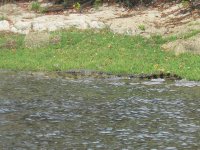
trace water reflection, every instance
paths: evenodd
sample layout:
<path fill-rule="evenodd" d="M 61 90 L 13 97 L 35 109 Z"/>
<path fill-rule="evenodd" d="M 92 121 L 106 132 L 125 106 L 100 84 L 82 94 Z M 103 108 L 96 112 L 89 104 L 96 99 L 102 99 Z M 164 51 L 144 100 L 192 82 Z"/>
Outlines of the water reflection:
<path fill-rule="evenodd" d="M 198 82 L 176 81 L 165 81 L 160 79 L 149 81 L 140 80 L 104 79 L 84 79 L 68 80 L 60 78 L 50 78 L 44 75 L 33 75 L 10 72 L 0 72 L 0 148 L 5 150 L 10 149 L 46 149 L 50 150 L 57 149 L 153 149 L 163 150 L 194 149 L 200 149 L 200 120 L 199 116 L 200 108 L 200 87 Z"/>

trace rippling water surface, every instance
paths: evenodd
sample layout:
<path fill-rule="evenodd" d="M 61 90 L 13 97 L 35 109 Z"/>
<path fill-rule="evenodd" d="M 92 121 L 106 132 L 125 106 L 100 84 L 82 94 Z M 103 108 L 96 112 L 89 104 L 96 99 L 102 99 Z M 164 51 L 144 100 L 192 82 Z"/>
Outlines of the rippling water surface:
<path fill-rule="evenodd" d="M 22 73 L 6 72 L 0 72 L 0 149 L 4 150 L 36 150 L 40 149 L 44 150 L 85 149 L 91 150 L 95 149 L 114 149 L 161 150 L 177 150 L 190 149 L 195 150 L 200 149 L 200 82 L 176 81 L 165 81 L 161 79 L 153 80 L 136 80 L 108 79 L 73 79 L 52 78 L 38 74 L 34 75 Z"/>

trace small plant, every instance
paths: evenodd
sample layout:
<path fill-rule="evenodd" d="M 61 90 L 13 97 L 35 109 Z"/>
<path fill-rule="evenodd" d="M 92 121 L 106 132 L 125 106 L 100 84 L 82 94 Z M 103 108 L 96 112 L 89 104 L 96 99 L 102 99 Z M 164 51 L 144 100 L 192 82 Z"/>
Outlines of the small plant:
<path fill-rule="evenodd" d="M 76 2 L 73 6 L 73 8 L 77 10 L 78 11 L 80 11 L 81 7 L 80 3 L 78 2 Z"/>
<path fill-rule="evenodd" d="M 7 17 L 3 15 L 1 16 L 0 17 L 0 21 L 5 20 L 7 20 Z"/>
<path fill-rule="evenodd" d="M 34 11 L 39 11 L 41 8 L 40 3 L 37 1 L 35 1 L 31 3 L 31 8 L 30 9 Z"/>
<path fill-rule="evenodd" d="M 188 7 L 190 5 L 190 1 L 188 0 L 182 0 L 182 4 L 184 7 Z"/>
<path fill-rule="evenodd" d="M 95 0 L 94 5 L 94 6 L 97 10 L 102 3 L 102 1 L 100 0 Z"/>
<path fill-rule="evenodd" d="M 138 28 L 143 31 L 147 30 L 145 29 L 145 25 L 141 24 L 143 25 L 139 25 Z"/>
<path fill-rule="evenodd" d="M 40 7 L 39 11 L 40 13 L 44 13 L 48 10 L 47 7 Z"/>
<path fill-rule="evenodd" d="M 31 10 L 41 13 L 45 13 L 47 11 L 47 7 L 41 7 L 41 4 L 37 1 L 33 1 L 35 2 L 32 2 L 30 6 L 30 10 Z"/>

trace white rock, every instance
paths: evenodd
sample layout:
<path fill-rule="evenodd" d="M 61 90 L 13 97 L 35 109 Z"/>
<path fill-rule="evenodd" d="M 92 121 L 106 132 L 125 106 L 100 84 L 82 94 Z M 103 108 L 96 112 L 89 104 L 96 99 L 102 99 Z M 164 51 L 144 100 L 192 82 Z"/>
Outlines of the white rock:
<path fill-rule="evenodd" d="M 24 19 L 31 19 L 36 17 L 36 14 L 34 13 L 23 13 L 21 17 Z"/>
<path fill-rule="evenodd" d="M 33 25 L 33 30 L 36 31 L 43 31 L 48 30 L 48 26 L 44 23 L 40 22 L 42 23 L 38 22 L 34 22 Z"/>
<path fill-rule="evenodd" d="M 6 31 L 10 29 L 10 25 L 8 21 L 4 20 L 2 21 L 0 21 L 0 31 Z"/>
<path fill-rule="evenodd" d="M 25 36 L 24 42 L 25 46 L 25 47 L 32 48 L 37 48 L 44 47 L 49 45 L 50 34 L 47 32 L 31 32 L 29 33 Z"/>
<path fill-rule="evenodd" d="M 105 27 L 105 24 L 101 22 L 96 21 L 92 21 L 90 24 L 90 28 L 92 28 L 101 29 Z"/>
<path fill-rule="evenodd" d="M 13 25 L 10 29 L 11 32 L 18 33 L 18 31 Z"/>
<path fill-rule="evenodd" d="M 31 29 L 31 22 L 30 21 L 28 22 L 19 21 L 15 23 L 14 26 L 17 30 L 19 30 L 26 31 Z"/>
<path fill-rule="evenodd" d="M 66 23 L 65 24 L 66 17 L 64 16 L 58 15 L 52 16 L 54 15 L 48 15 L 44 16 L 38 17 L 33 20 L 33 30 L 36 31 L 54 31 L 65 27 Z"/>
<path fill-rule="evenodd" d="M 75 20 L 70 20 L 66 21 L 66 25 L 67 29 L 69 27 L 74 27 L 80 29 L 87 29 L 89 26 L 87 22 L 85 20 L 81 19 L 77 19 Z"/>

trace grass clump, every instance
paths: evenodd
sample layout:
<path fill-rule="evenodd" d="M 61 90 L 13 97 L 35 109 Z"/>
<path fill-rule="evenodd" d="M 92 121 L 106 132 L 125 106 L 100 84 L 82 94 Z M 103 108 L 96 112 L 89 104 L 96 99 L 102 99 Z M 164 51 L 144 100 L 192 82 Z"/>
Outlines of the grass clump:
<path fill-rule="evenodd" d="M 41 7 L 40 3 L 37 1 L 33 1 L 32 3 L 31 1 L 30 8 L 32 11 L 36 11 L 36 12 L 40 11 Z"/>
<path fill-rule="evenodd" d="M 76 2 L 73 6 L 74 9 L 78 11 L 80 11 L 81 7 L 81 4 L 78 2 Z"/>
<path fill-rule="evenodd" d="M 7 17 L 3 15 L 0 15 L 0 21 L 7 20 Z"/>
<path fill-rule="evenodd" d="M 36 1 L 35 1 L 31 3 L 31 10 L 33 10 L 38 11 L 40 8 L 40 3 Z"/>
<path fill-rule="evenodd" d="M 29 5 L 30 10 L 41 13 L 45 13 L 47 11 L 47 7 L 41 7 L 41 4 L 37 1 L 33 1 L 32 3 L 31 1 L 30 7 Z"/>
<path fill-rule="evenodd" d="M 144 31 L 146 30 L 145 25 L 142 24 L 137 27 L 141 30 Z"/>
<path fill-rule="evenodd" d="M 26 48 L 23 44 L 24 37 L 21 35 L 7 35 L 17 41 L 17 45 L 15 51 L 11 51 L 7 49 L 0 49 L 0 68 L 3 69 L 35 71 L 48 71 L 78 69 L 89 69 L 114 73 L 140 74 L 142 73 L 147 74 L 163 72 L 167 72 L 174 73 L 189 80 L 200 80 L 200 56 L 192 54 L 182 54 L 177 56 L 172 52 L 166 52 L 161 49 L 161 45 L 170 40 L 175 40 L 173 39 L 166 39 L 159 36 L 155 36 L 148 39 L 140 36 L 135 36 L 133 37 L 125 35 L 119 35 L 111 33 L 112 32 L 103 31 L 96 33 L 89 30 L 85 31 L 75 30 L 68 30 L 70 31 L 54 32 L 50 34 L 53 36 L 59 36 L 59 41 L 57 45 L 50 42 L 49 46 L 41 48 L 31 49 Z M 5 41 L 5 36 L 0 35 L 0 42 Z"/>

